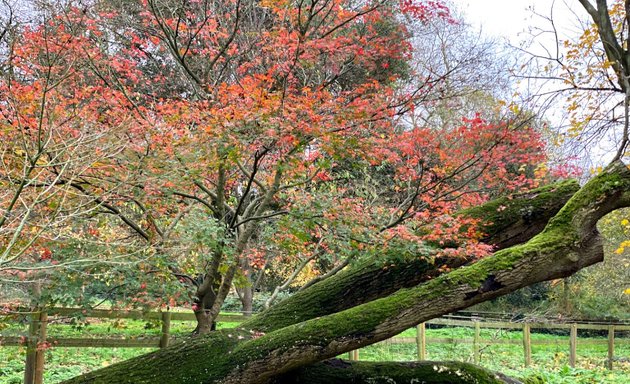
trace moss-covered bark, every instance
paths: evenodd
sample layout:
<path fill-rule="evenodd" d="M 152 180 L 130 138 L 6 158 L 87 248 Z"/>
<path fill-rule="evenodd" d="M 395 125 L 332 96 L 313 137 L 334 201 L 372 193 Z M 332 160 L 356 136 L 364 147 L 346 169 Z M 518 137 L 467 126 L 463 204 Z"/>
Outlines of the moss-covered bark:
<path fill-rule="evenodd" d="M 459 362 L 378 362 L 354 362 L 334 359 L 321 363 L 314 364 L 294 370 L 273 380 L 272 384 L 408 384 L 412 383 L 443 384 L 518 384 L 518 381 L 471 364 Z"/>
<path fill-rule="evenodd" d="M 222 330 L 216 332 L 191 338 L 185 341 L 146 355 L 104 368 L 85 375 L 76 377 L 65 382 L 68 383 L 132 384 L 149 383 L 153 384 L 200 383 L 208 382 L 210 376 L 218 377 L 222 372 L 227 373 L 230 367 L 227 353 L 243 340 L 244 334 L 235 330 Z"/>
<path fill-rule="evenodd" d="M 523 193 L 507 196 L 493 200 L 485 204 L 462 211 L 459 215 L 478 219 L 482 221 L 481 231 L 486 234 L 480 239 L 486 243 L 495 245 L 498 250 L 525 242 L 543 230 L 548 222 L 580 188 L 576 180 L 567 180 L 545 186 Z"/>
<path fill-rule="evenodd" d="M 409 288 L 439 276 L 442 271 L 437 267 L 444 266 L 454 269 L 468 263 L 472 259 L 440 257 L 434 260 L 417 258 L 393 264 L 388 262 L 385 269 L 381 259 L 372 259 L 358 263 L 330 278 L 294 295 L 252 319 L 245 326 L 266 332 L 313 318 L 333 313 L 386 296 L 402 288 Z M 500 249 L 526 241 L 541 231 L 549 221 L 579 189 L 578 182 L 571 180 L 542 187 L 528 192 L 497 199 L 477 207 L 463 211 L 460 215 L 482 220 L 483 241 Z"/>
<path fill-rule="evenodd" d="M 420 322 L 499 296 L 540 281 L 567 276 L 584 267 L 602 259 L 601 243 L 595 227 L 596 220 L 610 211 L 630 204 L 630 172 L 624 164 L 616 163 L 576 193 L 549 223 L 544 230 L 526 243 L 498 251 L 492 256 L 414 286 L 400 289 L 383 297 L 343 310 L 314 318 L 312 310 L 305 316 L 297 312 L 309 301 L 299 302 L 293 315 L 286 306 L 282 312 L 290 320 L 276 319 L 282 326 L 276 326 L 269 316 L 261 321 L 253 320 L 231 334 L 223 332 L 121 363 L 70 381 L 68 383 L 224 383 L 270 383 L 279 376 L 300 368 L 391 337 Z M 317 291 L 322 303 L 337 300 L 330 291 Z"/>
<path fill-rule="evenodd" d="M 584 267 L 602 260 L 603 254 L 601 243 L 595 227 L 596 220 L 612 210 L 630 204 L 630 172 L 624 164 L 616 163 L 577 192 L 548 224 L 545 230 L 526 243 L 499 251 L 492 256 L 412 288 L 402 289 L 388 296 L 340 312 L 306 321 L 274 331 L 252 342 L 240 345 L 234 350 L 233 357 L 238 365 L 222 383 L 264 383 L 279 372 L 284 372 L 389 338 L 416 324 L 513 291 L 517 289 L 540 281 L 567 276 Z"/>

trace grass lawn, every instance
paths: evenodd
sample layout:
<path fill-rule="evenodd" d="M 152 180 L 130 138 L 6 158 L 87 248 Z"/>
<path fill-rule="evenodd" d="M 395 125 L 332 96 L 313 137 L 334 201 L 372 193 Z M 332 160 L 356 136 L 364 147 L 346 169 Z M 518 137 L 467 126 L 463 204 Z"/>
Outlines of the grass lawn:
<path fill-rule="evenodd" d="M 591 340 L 606 340 L 605 337 L 596 338 L 578 337 L 576 369 L 568 366 L 569 352 L 569 337 L 537 333 L 531 333 L 531 340 L 548 340 L 552 345 L 532 345 L 532 366 L 524 368 L 523 346 L 519 344 L 498 344 L 480 343 L 480 365 L 522 379 L 538 377 L 548 383 L 584 384 L 588 383 L 619 384 L 630 383 L 630 361 L 630 345 L 616 345 L 614 357 L 625 358 L 626 362 L 615 362 L 613 372 L 605 368 L 607 357 L 607 345 L 580 345 L 580 341 Z M 386 341 L 360 350 L 360 360 L 375 361 L 414 361 L 417 357 L 417 348 L 415 344 L 393 344 Z M 427 343 L 427 360 L 452 360 L 473 362 L 472 344 L 454 342 L 450 343 Z M 475 331 L 471 328 L 457 327 L 453 328 L 427 329 L 426 338 L 437 338 L 472 339 Z M 521 341 L 523 332 L 491 329 L 481 329 L 480 336 L 482 340 L 508 339 Z M 404 332 L 401 336 L 412 337 L 416 335 L 415 328 Z"/>
<path fill-rule="evenodd" d="M 621 384 L 630 382 L 630 362 L 615 362 L 615 370 L 609 371 L 604 368 L 607 355 L 606 345 L 578 345 L 577 365 L 575 369 L 568 367 L 568 336 L 532 333 L 531 340 L 550 340 L 553 345 L 532 345 L 532 366 L 525 368 L 521 344 L 507 345 L 480 344 L 481 365 L 522 379 L 538 377 L 549 383 L 568 383 L 584 384 L 588 383 Z M 100 367 L 106 366 L 154 350 L 150 348 L 67 348 L 55 347 L 46 352 L 45 383 L 54 383 Z M 50 337 L 79 337 L 83 338 L 118 337 L 133 338 L 159 335 L 160 330 L 159 323 L 131 320 L 95 320 L 89 323 L 68 324 L 50 324 L 47 329 Z M 360 350 L 360 359 L 372 361 L 411 361 L 417 358 L 416 344 L 395 344 L 384 342 Z M 0 347 L 0 384 L 22 384 L 25 352 L 23 347 Z M 452 342 L 447 344 L 427 343 L 427 357 L 431 360 L 447 360 L 472 361 L 472 344 Z M 473 338 L 473 329 L 458 327 L 454 328 L 427 329 L 427 338 Z M 481 329 L 481 339 L 521 339 L 521 332 L 500 330 Z M 171 333 L 175 338 L 189 334 L 193 328 L 193 322 L 171 321 Z M 26 334 L 26 327 L 13 323 L 0 331 L 4 336 Z M 616 345 L 615 357 L 630 358 L 630 345 Z M 413 338 L 416 334 L 415 328 L 404 332 L 401 336 Z M 219 327 L 234 327 L 237 323 L 221 323 Z"/>

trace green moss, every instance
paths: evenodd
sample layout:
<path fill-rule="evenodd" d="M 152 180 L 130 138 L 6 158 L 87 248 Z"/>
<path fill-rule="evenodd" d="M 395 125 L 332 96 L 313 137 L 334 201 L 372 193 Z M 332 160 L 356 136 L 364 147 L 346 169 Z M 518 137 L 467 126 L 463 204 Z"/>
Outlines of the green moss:
<path fill-rule="evenodd" d="M 271 352 L 281 352 L 304 347 L 316 350 L 342 338 L 369 339 L 383 323 L 402 312 L 411 310 L 415 305 L 431 302 L 447 295 L 455 289 L 466 285 L 473 291 L 484 284 L 490 276 L 512 268 L 517 263 L 529 255 L 537 255 L 542 249 L 552 254 L 554 249 L 566 249 L 567 244 L 573 241 L 572 231 L 554 229 L 543 232 L 526 244 L 497 252 L 494 256 L 482 260 L 472 265 L 460 268 L 417 287 L 402 289 L 387 297 L 369 302 L 322 318 L 316 318 L 286 327 L 245 344 L 237 346 L 232 356 L 237 359 L 239 365 L 246 365 L 248 361 L 263 358 Z M 391 336 L 403 330 L 410 324 L 406 324 L 386 330 Z M 318 358 L 331 357 L 324 354 Z"/>
<path fill-rule="evenodd" d="M 387 362 L 383 363 L 365 362 L 354 362 L 350 363 L 337 360 L 317 364 L 288 373 L 277 380 L 274 384 L 291 384 L 295 383 L 306 384 L 357 384 L 361 383 L 388 384 L 404 383 L 449 384 L 493 384 L 506 382 L 497 375 L 489 371 L 474 365 L 460 362 L 427 362 L 405 363 Z"/>
<path fill-rule="evenodd" d="M 244 332 L 236 330 L 222 330 L 204 336 L 188 338 L 169 347 L 94 371 L 63 382 L 65 384 L 110 384 L 114 383 L 121 384 L 195 384 L 206 383 L 210 380 L 220 378 L 228 372 L 231 366 L 228 352 L 245 336 Z"/>
<path fill-rule="evenodd" d="M 429 260 L 421 259 L 400 263 L 385 269 L 380 261 L 372 259 L 358 263 L 328 279 L 297 293 L 293 296 L 243 324 L 245 328 L 260 330 L 267 332 L 317 317 L 340 311 L 359 304 L 370 299 L 374 299 L 395 291 L 407 285 L 418 283 L 421 278 L 435 272 L 436 266 Z M 378 285 L 370 288 L 365 286 L 378 280 Z"/>
<path fill-rule="evenodd" d="M 622 163 L 618 162 L 612 164 L 601 173 L 581 188 L 578 194 L 568 201 L 567 203 L 549 223 L 548 228 L 552 229 L 556 227 L 561 228 L 573 223 L 582 221 L 585 214 L 592 210 L 599 205 L 602 200 L 611 195 L 624 193 L 630 190 L 630 170 Z"/>
<path fill-rule="evenodd" d="M 355 264 L 331 278 L 315 285 L 304 291 L 299 292 L 283 302 L 277 304 L 269 310 L 251 319 L 244 327 L 269 332 L 296 323 L 342 310 L 355 305 L 384 296 L 401 288 L 414 286 L 426 281 L 427 277 L 438 275 L 436 263 L 419 257 L 415 260 L 406 260 L 396 263 L 385 272 L 382 263 L 382 258 L 378 257 Z M 539 188 L 527 193 L 523 193 L 489 202 L 481 206 L 465 210 L 460 214 L 493 222 L 482 230 L 489 233 L 500 232 L 511 226 L 529 227 L 522 224 L 523 217 L 530 217 L 535 221 L 544 225 L 551 216 L 557 212 L 579 187 L 576 181 L 570 180 Z M 369 292 L 365 287 L 366 283 L 378 281 L 379 286 L 372 289 L 380 291 L 380 295 Z M 467 261 L 462 259 L 459 263 L 448 262 L 451 267 L 457 267 Z M 536 232 L 527 234 L 533 236 Z"/>
<path fill-rule="evenodd" d="M 533 217 L 543 215 L 552 215 L 565 204 L 568 198 L 578 191 L 580 187 L 576 180 L 567 180 L 545 186 L 526 192 L 499 198 L 482 205 L 474 207 L 461 211 L 459 215 L 465 216 L 481 220 L 485 223 L 481 228 L 483 232 L 490 236 L 500 233 L 515 222 L 514 218 L 522 218 Z"/>
<path fill-rule="evenodd" d="M 483 259 L 472 265 L 461 268 L 416 287 L 403 289 L 387 297 L 376 300 L 321 318 L 317 318 L 286 327 L 278 331 L 269 333 L 257 340 L 238 346 L 234 351 L 234 355 L 241 364 L 246 365 L 248 361 L 262 358 L 273 351 L 298 350 L 303 347 L 312 349 L 316 354 L 319 348 L 344 338 L 369 339 L 382 324 L 406 311 L 410 311 L 419 304 L 428 303 L 441 297 L 445 297 L 455 289 L 468 286 L 472 292 L 479 289 L 493 276 L 510 269 L 527 258 L 537 256 L 541 251 L 552 256 L 555 250 L 564 251 L 575 241 L 576 234 L 568 220 L 555 220 L 553 225 L 549 225 L 545 230 L 525 244 L 497 252 L 494 256 Z M 575 213 L 585 201 L 581 191 L 570 200 L 570 207 L 575 207 L 570 213 Z M 409 324 L 402 324 L 399 330 L 395 324 L 389 329 L 379 331 L 396 334 Z M 592 197 L 591 190 L 587 187 L 583 192 Z M 315 359 L 329 357 L 325 353 Z M 602 180 L 597 180 L 593 183 L 598 184 Z"/>

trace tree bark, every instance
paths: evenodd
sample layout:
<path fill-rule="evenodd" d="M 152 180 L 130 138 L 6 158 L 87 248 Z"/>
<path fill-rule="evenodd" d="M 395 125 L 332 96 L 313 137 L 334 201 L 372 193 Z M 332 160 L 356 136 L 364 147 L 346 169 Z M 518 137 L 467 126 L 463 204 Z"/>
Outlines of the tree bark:
<path fill-rule="evenodd" d="M 235 288 L 237 289 L 242 306 L 242 313 L 247 316 L 251 316 L 253 312 L 253 304 L 254 292 L 252 284 L 240 287 Z"/>
<path fill-rule="evenodd" d="M 371 259 L 357 264 L 331 277 L 293 295 L 252 319 L 248 326 L 265 332 L 313 318 L 336 312 L 389 295 L 402 288 L 409 288 L 441 275 L 439 267 L 444 266 L 454 269 L 468 263 L 472 259 L 440 257 L 434 260 L 415 258 L 399 264 L 384 263 L 383 259 Z M 580 188 L 576 181 L 564 181 L 512 196 L 496 199 L 481 206 L 462 211 L 459 215 L 482 220 L 481 232 L 486 233 L 482 239 L 485 243 L 494 245 L 498 250 L 526 241 L 544 229 L 546 224 Z"/>
<path fill-rule="evenodd" d="M 333 359 L 327 361 L 299 368 L 275 379 L 273 384 L 396 384 L 422 383 L 429 384 L 466 384 L 475 383 L 498 384 L 516 384 L 520 382 L 500 374 L 495 373 L 469 363 L 457 362 L 366 362 L 353 362 Z"/>
<path fill-rule="evenodd" d="M 290 320 L 284 320 L 278 315 L 279 325 L 273 324 L 267 314 L 254 318 L 237 329 L 220 331 L 194 339 L 69 380 L 67 383 L 239 383 L 246 384 L 271 383 L 280 376 L 341 354 L 391 337 L 419 323 L 508 293 L 533 283 L 568 276 L 580 269 L 602 260 L 603 252 L 600 238 L 595 226 L 599 218 L 613 210 L 630 205 L 630 169 L 620 162 L 616 162 L 578 191 L 549 222 L 543 231 L 525 243 L 498 250 L 494 255 L 426 281 L 421 279 L 416 285 L 401 288 L 398 282 L 386 283 L 383 291 L 389 294 L 375 293 L 358 305 L 319 315 L 313 312 L 292 315 L 288 307 L 282 311 Z M 339 300 L 329 291 L 319 291 L 320 298 L 311 296 L 312 303 Z M 296 301 L 296 312 L 305 308 L 301 301 Z M 372 289 L 359 286 L 365 295 Z M 340 306 L 332 304 L 327 306 L 329 311 Z M 315 290 L 322 282 L 304 291 Z"/>

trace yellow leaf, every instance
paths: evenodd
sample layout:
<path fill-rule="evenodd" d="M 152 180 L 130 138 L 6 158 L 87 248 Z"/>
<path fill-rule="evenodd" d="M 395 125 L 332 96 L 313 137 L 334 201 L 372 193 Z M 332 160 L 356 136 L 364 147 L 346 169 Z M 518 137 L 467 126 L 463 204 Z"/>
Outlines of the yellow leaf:
<path fill-rule="evenodd" d="M 591 168 L 590 172 L 592 173 L 590 174 L 600 174 L 603 170 L 602 166 L 597 166 L 599 167 Z"/>
<path fill-rule="evenodd" d="M 628 288 L 624 290 L 624 294 L 629 295 L 630 295 L 630 288 Z"/>
<path fill-rule="evenodd" d="M 621 225 L 626 226 L 630 224 L 630 221 L 628 219 L 624 219 L 621 221 Z"/>

